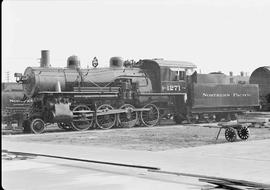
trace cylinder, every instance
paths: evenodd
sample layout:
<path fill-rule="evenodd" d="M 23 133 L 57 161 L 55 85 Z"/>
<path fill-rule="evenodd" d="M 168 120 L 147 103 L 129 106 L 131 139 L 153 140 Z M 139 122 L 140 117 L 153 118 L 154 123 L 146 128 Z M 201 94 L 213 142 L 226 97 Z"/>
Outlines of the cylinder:
<path fill-rule="evenodd" d="M 41 50 L 41 58 L 40 67 L 49 67 L 50 65 L 49 54 L 49 50 Z"/>

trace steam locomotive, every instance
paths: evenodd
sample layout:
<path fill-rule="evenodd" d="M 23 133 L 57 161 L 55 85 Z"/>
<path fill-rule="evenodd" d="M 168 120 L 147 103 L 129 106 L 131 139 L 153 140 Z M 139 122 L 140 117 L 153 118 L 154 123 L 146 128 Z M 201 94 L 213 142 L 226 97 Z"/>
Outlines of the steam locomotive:
<path fill-rule="evenodd" d="M 198 121 L 199 119 L 214 120 L 232 116 L 241 112 L 252 109 L 259 105 L 258 98 L 258 85 L 254 84 L 229 84 L 222 80 L 223 75 L 217 74 L 204 75 L 193 72 L 196 67 L 193 63 L 185 62 L 168 61 L 161 59 L 144 59 L 137 62 L 131 61 L 124 61 L 118 57 L 114 57 L 110 59 L 110 66 L 107 68 L 97 68 L 98 62 L 96 58 L 93 61 L 93 68 L 81 69 L 78 57 L 74 56 L 69 57 L 67 61 L 67 67 L 63 68 L 51 67 L 49 63 L 49 51 L 44 49 L 41 53 L 41 63 L 40 67 L 28 67 L 23 74 L 15 73 L 16 81 L 22 84 L 26 96 L 33 101 L 26 124 L 24 126 L 25 130 L 37 133 L 43 132 L 46 123 L 58 123 L 58 126 L 65 129 L 72 129 L 82 131 L 95 126 L 102 129 L 109 129 L 115 126 L 126 127 L 132 127 L 139 123 L 148 126 L 155 126 L 161 118 L 172 115 L 176 123 L 180 123 L 184 120 L 191 122 Z"/>

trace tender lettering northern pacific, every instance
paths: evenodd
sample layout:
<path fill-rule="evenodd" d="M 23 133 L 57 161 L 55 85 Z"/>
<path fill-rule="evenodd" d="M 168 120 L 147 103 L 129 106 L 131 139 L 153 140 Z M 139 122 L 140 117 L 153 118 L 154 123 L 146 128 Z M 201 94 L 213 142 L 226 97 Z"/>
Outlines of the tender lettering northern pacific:
<path fill-rule="evenodd" d="M 205 97 L 249 97 L 252 95 L 248 94 L 234 93 L 221 93 L 223 94 L 219 93 L 202 93 L 202 96 Z"/>

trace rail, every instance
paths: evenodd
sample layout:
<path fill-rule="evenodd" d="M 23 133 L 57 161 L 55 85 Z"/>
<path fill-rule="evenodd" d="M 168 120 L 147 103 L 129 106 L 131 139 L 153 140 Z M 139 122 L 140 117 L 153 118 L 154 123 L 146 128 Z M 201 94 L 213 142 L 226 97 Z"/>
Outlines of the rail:
<path fill-rule="evenodd" d="M 162 170 L 162 169 L 158 167 L 141 165 L 129 164 L 120 163 L 103 161 L 86 159 L 82 159 L 69 157 L 60 156 L 45 154 L 22 152 L 14 151 L 2 150 L 2 152 L 16 155 L 27 156 L 39 156 L 51 158 L 62 159 L 66 160 L 84 162 L 89 163 L 100 164 L 116 166 L 133 168 L 144 169 L 151 173 L 164 174 L 168 175 L 181 176 L 188 177 L 197 178 L 199 181 L 211 184 L 216 185 L 216 187 L 210 187 L 209 189 L 221 188 L 224 189 L 234 189 L 238 190 L 245 189 L 270 189 L 270 184 L 256 182 L 238 179 L 225 178 L 221 177 L 212 176 L 196 174 L 189 173 L 177 172 Z"/>

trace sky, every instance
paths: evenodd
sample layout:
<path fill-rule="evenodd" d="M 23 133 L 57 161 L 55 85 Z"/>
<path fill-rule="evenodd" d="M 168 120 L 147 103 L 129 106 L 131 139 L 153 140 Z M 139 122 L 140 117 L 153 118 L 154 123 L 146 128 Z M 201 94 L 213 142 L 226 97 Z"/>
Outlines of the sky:
<path fill-rule="evenodd" d="M 162 58 L 168 60 L 188 61 L 197 65 L 199 72 L 206 73 L 217 71 L 221 71 L 227 74 L 231 71 L 236 75 L 243 71 L 251 74 L 254 69 L 261 66 L 270 65 L 270 1 L 266 0 L 158 0 L 94 0 L 68 1 L 60 0 L 56 1 L 50 0 L 45 1 L 3 0 L 2 8 L 2 81 L 7 81 L 6 72 L 10 73 L 9 81 L 15 81 L 14 72 L 23 73 L 27 66 L 39 66 L 39 59 L 41 55 L 41 50 L 50 50 L 50 62 L 53 67 L 65 67 L 67 58 L 72 55 L 76 55 L 80 58 L 82 67 L 86 67 L 91 64 L 93 57 L 98 57 L 100 67 L 108 66 L 110 57 L 119 56 L 125 60 L 130 59 L 136 60 L 143 59 Z"/>

